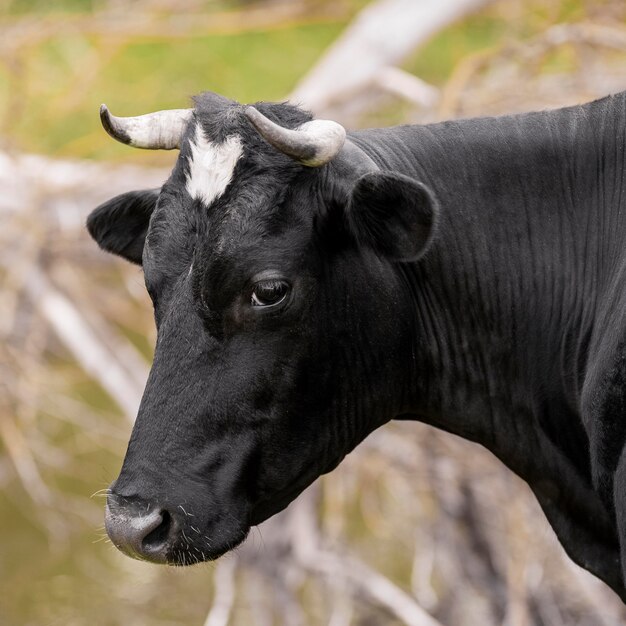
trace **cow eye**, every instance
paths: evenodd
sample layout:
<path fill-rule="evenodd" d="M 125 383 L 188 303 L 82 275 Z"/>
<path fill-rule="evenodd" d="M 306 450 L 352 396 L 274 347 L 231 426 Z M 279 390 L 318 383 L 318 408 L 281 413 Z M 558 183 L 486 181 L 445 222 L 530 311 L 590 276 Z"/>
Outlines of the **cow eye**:
<path fill-rule="evenodd" d="M 269 280 L 263 280 L 256 283 L 253 288 L 251 296 L 251 305 L 254 307 L 267 307 L 277 305 L 285 299 L 290 290 L 290 286 L 286 281 L 278 279 L 273 279 Z"/>

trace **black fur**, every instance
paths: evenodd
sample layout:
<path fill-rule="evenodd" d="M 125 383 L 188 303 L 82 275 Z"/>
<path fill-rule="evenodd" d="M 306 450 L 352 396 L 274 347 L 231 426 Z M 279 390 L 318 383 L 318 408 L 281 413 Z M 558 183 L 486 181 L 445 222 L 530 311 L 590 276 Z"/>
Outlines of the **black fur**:
<path fill-rule="evenodd" d="M 97 207 L 89 216 L 87 222 L 87 228 L 90 234 L 98 243 L 102 249 L 122 257 L 135 264 L 141 264 L 145 238 L 147 233 L 149 222 L 157 202 L 160 190 L 148 190 L 132 191 L 117 196 Z"/>
<path fill-rule="evenodd" d="M 388 258 L 401 261 L 415 261 L 424 254 L 434 234 L 434 226 L 437 212 L 436 203 L 432 195 L 423 185 L 410 177 L 394 173 L 370 173 L 359 178 L 354 187 L 351 200 L 346 210 L 349 227 L 361 245 L 370 246 Z"/>
<path fill-rule="evenodd" d="M 566 550 L 577 562 L 604 580 L 625 600 L 626 530 L 626 184 L 625 180 L 626 94 L 558 111 L 356 132 L 348 137 L 380 167 L 380 173 L 353 177 L 345 164 L 308 170 L 273 149 L 251 127 L 238 104 L 208 93 L 196 99 L 195 119 L 214 142 L 238 133 L 245 148 L 226 193 L 208 207 L 190 198 L 185 187 L 189 148 L 186 143 L 153 212 L 155 193 L 123 196 L 97 209 L 88 226 L 101 246 L 138 262 L 142 246 L 146 284 L 155 304 L 158 338 L 153 367 L 112 502 L 140 503 L 170 511 L 172 534 L 154 559 L 176 563 L 215 558 L 242 540 L 250 527 L 282 509 L 319 475 L 330 470 L 370 432 L 392 418 L 419 419 L 483 444 L 529 483 Z M 292 287 L 280 305 L 266 309 L 251 306 L 255 283 L 269 276 Z M 309 114 L 287 104 L 258 104 L 260 111 L 290 129 L 310 119 Z M 196 535 L 179 507 L 191 513 Z"/>

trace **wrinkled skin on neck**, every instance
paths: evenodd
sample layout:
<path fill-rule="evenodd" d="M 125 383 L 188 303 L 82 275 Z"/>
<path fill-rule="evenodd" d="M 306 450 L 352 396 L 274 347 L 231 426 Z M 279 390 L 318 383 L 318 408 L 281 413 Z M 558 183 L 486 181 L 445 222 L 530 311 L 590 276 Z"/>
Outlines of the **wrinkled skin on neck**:
<path fill-rule="evenodd" d="M 407 287 L 413 291 L 420 348 L 416 352 L 418 374 L 414 379 L 412 416 L 484 445 L 529 483 L 565 549 L 575 561 L 604 580 L 625 600 L 626 522 L 626 454 L 626 247 L 626 199 L 624 139 L 626 135 L 625 93 L 588 104 L 550 112 L 442 123 L 436 125 L 363 132 L 363 140 L 388 165 L 420 179 L 434 191 L 443 209 L 437 239 L 422 262 L 405 267 Z"/>

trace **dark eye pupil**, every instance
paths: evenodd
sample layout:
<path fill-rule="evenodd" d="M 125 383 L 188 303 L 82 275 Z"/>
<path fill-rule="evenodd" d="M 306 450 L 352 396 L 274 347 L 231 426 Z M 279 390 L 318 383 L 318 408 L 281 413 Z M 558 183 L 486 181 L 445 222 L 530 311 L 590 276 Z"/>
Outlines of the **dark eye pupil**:
<path fill-rule="evenodd" d="M 252 293 L 251 302 L 253 306 L 268 306 L 279 303 L 286 296 L 288 289 L 288 285 L 284 281 L 276 280 L 268 280 L 257 283 L 254 288 Z"/>

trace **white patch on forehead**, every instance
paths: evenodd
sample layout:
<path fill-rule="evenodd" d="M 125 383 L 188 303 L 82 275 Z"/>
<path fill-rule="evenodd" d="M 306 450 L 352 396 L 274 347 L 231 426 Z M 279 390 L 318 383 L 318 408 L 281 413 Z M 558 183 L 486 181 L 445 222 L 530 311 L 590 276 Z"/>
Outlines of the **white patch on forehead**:
<path fill-rule="evenodd" d="M 189 159 L 189 171 L 187 177 L 186 187 L 192 198 L 202 200 L 207 206 L 223 194 L 231 181 L 236 164 L 243 154 L 243 149 L 240 137 L 236 135 L 231 135 L 222 143 L 214 143 L 207 139 L 200 125 L 196 125 L 195 140 L 190 140 L 191 155 Z"/>

